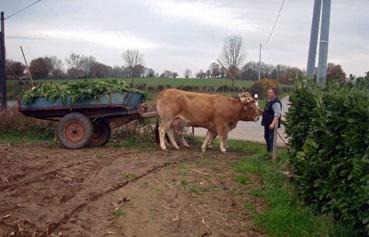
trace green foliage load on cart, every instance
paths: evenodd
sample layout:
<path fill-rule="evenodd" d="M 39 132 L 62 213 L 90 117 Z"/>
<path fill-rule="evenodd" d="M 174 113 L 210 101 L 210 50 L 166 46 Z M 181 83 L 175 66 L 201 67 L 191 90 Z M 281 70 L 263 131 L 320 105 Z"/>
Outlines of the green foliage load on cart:
<path fill-rule="evenodd" d="M 100 95 L 104 94 L 108 96 L 113 93 L 136 92 L 146 95 L 142 91 L 134 89 L 129 87 L 125 81 L 111 80 L 112 81 L 90 80 L 84 80 L 82 81 L 64 81 L 59 83 L 47 82 L 41 83 L 32 89 L 24 90 L 22 94 L 22 98 L 26 103 L 30 103 L 36 98 L 43 97 L 48 98 L 53 101 L 60 98 L 65 101 L 69 96 L 73 102 L 80 100 L 97 99 Z"/>
<path fill-rule="evenodd" d="M 361 233 L 356 236 L 369 236 L 369 97 L 367 92 L 348 85 L 329 85 L 323 88 L 312 82 L 303 83 L 301 80 L 290 97 L 291 106 L 287 115 L 286 129 L 291 147 L 290 151 L 291 155 L 290 162 L 291 168 L 296 176 L 295 182 L 298 193 L 303 200 L 317 211 L 330 214 L 337 220 L 346 224 Z"/>

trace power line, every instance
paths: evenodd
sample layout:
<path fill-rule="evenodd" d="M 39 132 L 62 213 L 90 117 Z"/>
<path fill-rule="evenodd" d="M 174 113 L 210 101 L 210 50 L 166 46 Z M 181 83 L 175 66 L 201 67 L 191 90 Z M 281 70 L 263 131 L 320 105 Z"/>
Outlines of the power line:
<path fill-rule="evenodd" d="M 275 20 L 271 31 L 267 39 L 264 44 L 264 46 L 268 44 L 273 34 L 275 29 L 280 16 L 282 10 L 285 2 L 285 0 L 282 0 L 282 2 L 278 12 L 277 16 Z"/>
<path fill-rule="evenodd" d="M 7 17 L 5 19 L 7 20 L 16 15 L 27 9 L 36 4 L 42 1 L 43 0 L 38 0 L 34 2 L 19 10 L 13 13 Z"/>

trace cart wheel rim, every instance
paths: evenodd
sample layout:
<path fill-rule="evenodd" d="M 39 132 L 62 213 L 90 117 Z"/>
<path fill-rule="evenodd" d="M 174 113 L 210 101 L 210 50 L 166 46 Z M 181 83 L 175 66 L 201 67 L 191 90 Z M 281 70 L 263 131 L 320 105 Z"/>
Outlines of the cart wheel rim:
<path fill-rule="evenodd" d="M 70 143 L 77 144 L 83 139 L 86 134 L 86 128 L 81 120 L 72 120 L 68 122 L 67 123 L 64 127 L 64 133 L 65 137 Z"/>

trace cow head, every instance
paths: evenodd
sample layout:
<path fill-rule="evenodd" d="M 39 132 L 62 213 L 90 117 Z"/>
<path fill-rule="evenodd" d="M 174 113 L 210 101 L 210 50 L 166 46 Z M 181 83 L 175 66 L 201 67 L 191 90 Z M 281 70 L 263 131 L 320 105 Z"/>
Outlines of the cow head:
<path fill-rule="evenodd" d="M 242 104 L 243 108 L 243 110 L 241 114 L 241 120 L 246 121 L 257 121 L 262 113 L 262 112 L 259 108 L 257 103 L 253 97 L 247 92 L 242 92 L 239 94 L 239 98 Z"/>

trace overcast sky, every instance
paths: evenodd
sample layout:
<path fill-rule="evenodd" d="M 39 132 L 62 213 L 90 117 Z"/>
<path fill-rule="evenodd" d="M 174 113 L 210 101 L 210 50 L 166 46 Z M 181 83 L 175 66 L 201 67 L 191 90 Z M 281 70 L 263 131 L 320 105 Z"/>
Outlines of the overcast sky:
<path fill-rule="evenodd" d="M 95 56 L 98 61 L 111 65 L 122 65 L 121 53 L 126 49 L 136 48 L 143 52 L 146 66 L 154 68 L 158 73 L 167 69 L 178 72 L 181 76 L 186 68 L 190 68 L 195 74 L 200 68 L 205 69 L 220 56 L 222 46 L 225 38 L 234 34 L 242 36 L 246 43 L 247 57 L 246 61 L 257 61 L 259 44 L 265 41 L 270 31 L 282 0 L 215 0 L 211 1 L 201 0 L 194 1 L 174 0 L 42 0 L 42 1 L 14 17 L 6 21 L 6 36 L 7 58 L 21 60 L 20 44 L 22 45 L 29 59 L 41 56 L 55 55 L 63 60 L 72 52 Z M 332 0 L 331 29 L 328 61 L 341 64 L 346 72 L 362 75 L 369 70 L 369 0 Z M 270 42 L 263 50 L 262 57 L 264 62 L 274 64 L 285 64 L 305 68 L 307 55 L 313 4 L 313 0 L 286 0 L 278 25 Z M 0 0 L 0 10 L 4 11 L 7 16 L 35 0 Z"/>

